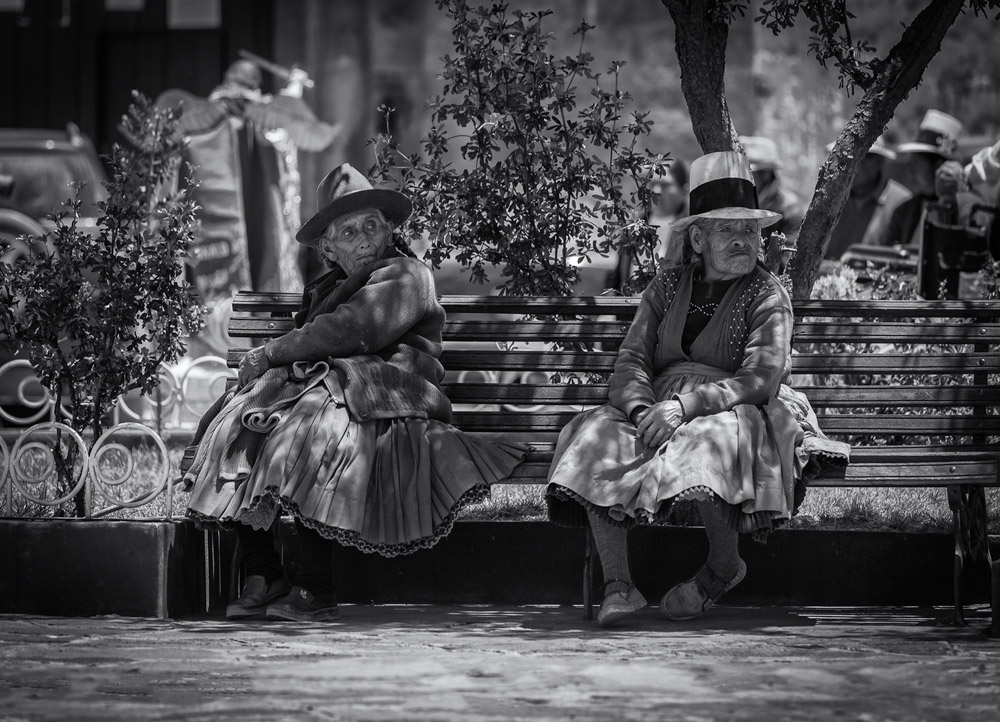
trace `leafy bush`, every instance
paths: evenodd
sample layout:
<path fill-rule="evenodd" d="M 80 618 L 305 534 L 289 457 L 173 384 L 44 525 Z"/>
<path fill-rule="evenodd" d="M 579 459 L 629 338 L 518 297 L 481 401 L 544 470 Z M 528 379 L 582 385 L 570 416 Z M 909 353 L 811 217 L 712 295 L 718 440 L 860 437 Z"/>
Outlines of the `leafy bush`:
<path fill-rule="evenodd" d="M 184 141 L 177 128 L 177 112 L 159 110 L 138 93 L 121 124 L 133 147 L 113 146 L 107 202 L 101 203 L 96 235 L 79 228 L 80 200 L 67 200 L 63 210 L 51 216 L 57 225 L 27 262 L 0 265 L 0 342 L 13 351 L 26 350 L 39 378 L 54 399 L 65 398 L 72 428 L 95 439 L 103 432 L 104 419 L 120 396 L 137 388 L 147 395 L 156 387 L 159 365 L 176 361 L 185 351 L 184 337 L 201 328 L 203 311 L 190 285 L 184 279 L 184 264 L 196 225 L 196 206 L 184 191 L 168 192 L 168 183 L 179 166 Z M 63 459 L 63 468 L 74 468 L 74 459 Z"/>
<path fill-rule="evenodd" d="M 646 223 L 644 210 L 649 200 L 648 179 L 664 172 L 665 157 L 636 149 L 651 128 L 647 113 L 625 113 L 631 96 L 619 86 L 623 61 L 614 61 L 608 71 L 613 87 L 602 89 L 599 74 L 590 69 L 593 57 L 583 50 L 584 39 L 593 26 L 583 21 L 574 33 L 580 36 L 580 49 L 574 57 L 557 58 L 546 49 L 552 35 L 542 30 L 542 22 L 551 12 L 509 11 L 506 2 L 471 8 L 466 0 L 435 0 L 451 21 L 455 54 L 443 57 L 443 94 L 431 99 L 432 125 L 422 142 L 424 154 L 403 155 L 388 132 L 375 140 L 376 162 L 369 175 L 385 184 L 396 185 L 414 201 L 414 211 L 405 229 L 416 237 L 428 233 L 432 244 L 426 256 L 437 268 L 446 257 L 459 260 L 477 282 L 486 282 L 492 266 L 501 269 L 500 294 L 568 295 L 579 280 L 579 266 L 596 253 L 604 256 L 627 248 L 637 260 L 631 287 L 641 288 L 656 271 L 655 230 Z M 464 167 L 453 162 L 455 141 Z M 582 106 L 579 92 L 589 92 L 590 102 Z"/>

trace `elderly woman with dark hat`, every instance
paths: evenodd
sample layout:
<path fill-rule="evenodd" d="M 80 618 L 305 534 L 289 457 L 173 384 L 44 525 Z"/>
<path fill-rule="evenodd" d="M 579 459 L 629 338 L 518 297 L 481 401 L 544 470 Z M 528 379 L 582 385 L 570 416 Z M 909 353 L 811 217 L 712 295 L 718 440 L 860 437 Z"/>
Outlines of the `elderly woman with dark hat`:
<path fill-rule="evenodd" d="M 806 399 L 784 385 L 790 371 L 793 316 L 789 297 L 778 279 L 758 263 L 762 227 L 773 225 L 781 215 L 759 208 L 749 166 L 743 154 L 723 152 L 701 156 L 691 165 L 690 216 L 675 222 L 673 232 L 684 239 L 685 257 L 682 265 L 662 270 L 644 291 L 638 311 L 621 347 L 610 384 L 609 404 L 580 414 L 561 433 L 549 475 L 547 493 L 550 520 L 563 524 L 580 523 L 583 510 L 592 529 L 604 572 L 605 591 L 597 621 L 605 627 L 646 606 L 646 600 L 632 582 L 626 546 L 627 529 L 633 525 L 663 523 L 676 501 L 697 501 L 711 546 L 707 561 L 693 578 L 671 588 L 660 601 L 661 612 L 671 620 L 696 618 L 744 578 L 747 569 L 737 550 L 738 532 L 764 532 L 792 516 L 802 498 L 805 470 L 824 452 L 846 461 L 847 447 L 822 438 Z"/>
<path fill-rule="evenodd" d="M 338 615 L 331 570 L 331 540 L 390 557 L 430 547 L 450 532 L 456 509 L 487 494 L 491 484 L 507 477 L 524 454 L 520 448 L 475 440 L 449 425 L 451 405 L 439 387 L 444 371 L 439 361 L 445 312 L 438 303 L 431 271 L 393 236 L 393 226 L 405 220 L 411 208 L 408 198 L 394 191 L 376 188 L 346 163 L 329 174 L 319 187 L 320 210 L 300 229 L 296 240 L 319 249 L 333 269 L 305 290 L 295 329 L 248 352 L 240 364 L 238 390 L 221 400 L 201 424 L 193 460 L 184 478 L 193 488 L 187 513 L 201 523 L 234 526 L 245 554 L 247 579 L 241 596 L 226 609 L 228 619 L 259 617 L 308 621 L 330 620 Z M 303 552 L 301 563 L 288 581 L 268 530 L 282 510 L 293 516 Z"/>

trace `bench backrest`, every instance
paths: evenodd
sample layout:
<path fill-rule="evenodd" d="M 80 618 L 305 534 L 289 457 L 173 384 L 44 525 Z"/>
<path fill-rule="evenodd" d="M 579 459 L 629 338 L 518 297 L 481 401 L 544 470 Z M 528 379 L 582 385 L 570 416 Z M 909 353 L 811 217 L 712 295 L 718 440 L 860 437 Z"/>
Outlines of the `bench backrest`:
<path fill-rule="evenodd" d="M 985 447 L 1000 434 L 1000 303 L 989 301 L 807 301 L 795 301 L 794 385 L 808 396 L 828 434 L 856 445 L 908 444 L 954 448 Z M 443 362 L 449 374 L 444 388 L 455 405 L 455 424 L 467 431 L 498 432 L 544 438 L 559 431 L 580 409 L 606 402 L 608 380 L 620 344 L 639 304 L 638 297 L 574 297 L 564 298 L 445 296 L 440 299 L 448 314 Z M 260 340 L 291 330 L 300 297 L 288 294 L 239 293 L 235 299 L 230 335 Z M 232 349 L 227 362 L 236 366 L 245 349 Z"/>

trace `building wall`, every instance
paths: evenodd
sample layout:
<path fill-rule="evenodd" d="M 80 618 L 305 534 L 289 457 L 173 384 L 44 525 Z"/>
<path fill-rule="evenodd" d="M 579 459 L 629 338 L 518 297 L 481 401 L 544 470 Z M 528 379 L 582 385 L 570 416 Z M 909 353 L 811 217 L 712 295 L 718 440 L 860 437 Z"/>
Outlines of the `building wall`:
<path fill-rule="evenodd" d="M 242 48 L 268 58 L 273 52 L 274 0 L 218 0 L 219 23 L 211 27 L 182 28 L 170 26 L 169 0 L 141 0 L 127 4 L 110 0 L 21 0 L 22 11 L 0 11 L 0 127 L 60 128 L 73 121 L 94 141 L 100 151 L 106 153 L 120 137 L 115 128 L 127 108 L 133 88 L 152 98 L 170 88 L 181 88 L 197 95 L 206 95 L 221 81 L 224 70 Z M 119 11 L 108 8 L 127 6 L 139 9 Z"/>

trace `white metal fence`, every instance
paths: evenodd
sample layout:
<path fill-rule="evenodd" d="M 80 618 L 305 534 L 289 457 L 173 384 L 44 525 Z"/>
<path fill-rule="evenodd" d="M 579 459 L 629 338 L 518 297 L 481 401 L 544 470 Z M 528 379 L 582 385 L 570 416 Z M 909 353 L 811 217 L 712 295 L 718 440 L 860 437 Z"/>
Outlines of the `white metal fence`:
<path fill-rule="evenodd" d="M 122 397 L 115 406 L 110 428 L 90 444 L 68 425 L 69 411 L 42 388 L 26 360 L 9 361 L 0 368 L 0 516 L 20 517 L 84 516 L 89 519 L 123 515 L 172 519 L 175 513 L 174 483 L 177 476 L 177 462 L 203 411 L 223 392 L 227 380 L 235 374 L 220 357 L 206 356 L 161 368 L 158 389 L 151 397 Z"/>

